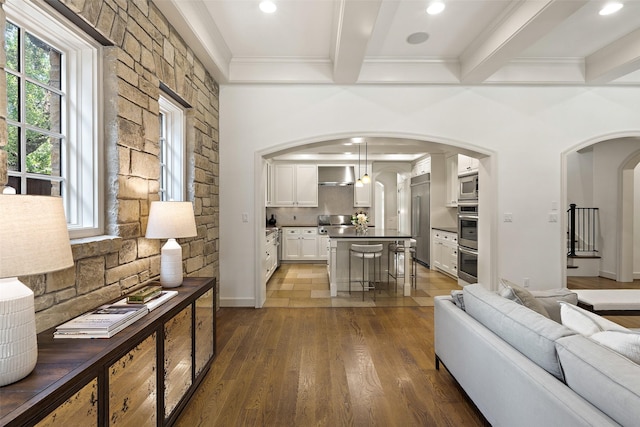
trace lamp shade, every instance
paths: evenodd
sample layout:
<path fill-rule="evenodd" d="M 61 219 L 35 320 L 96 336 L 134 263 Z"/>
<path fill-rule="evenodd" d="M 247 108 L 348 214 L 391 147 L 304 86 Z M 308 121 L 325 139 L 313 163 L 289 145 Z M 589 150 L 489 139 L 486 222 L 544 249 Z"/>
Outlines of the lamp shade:
<path fill-rule="evenodd" d="M 62 199 L 57 197 L 0 194 L 0 387 L 17 381 L 28 375 L 34 368 L 37 362 L 37 345 L 34 298 L 32 290 L 18 280 L 18 276 L 26 276 L 54 271 L 72 267 L 73 260 Z"/>
<path fill-rule="evenodd" d="M 197 232 L 193 207 L 191 202 L 166 201 L 154 201 L 151 204 L 147 227 L 145 237 L 150 238 L 162 239 L 192 237 L 196 236 Z"/>
<path fill-rule="evenodd" d="M 65 215 L 61 198 L 48 196 L 14 195 L 8 195 L 0 194 L 0 278 L 23 276 L 45 273 L 68 268 L 73 265 L 73 260 Z"/>

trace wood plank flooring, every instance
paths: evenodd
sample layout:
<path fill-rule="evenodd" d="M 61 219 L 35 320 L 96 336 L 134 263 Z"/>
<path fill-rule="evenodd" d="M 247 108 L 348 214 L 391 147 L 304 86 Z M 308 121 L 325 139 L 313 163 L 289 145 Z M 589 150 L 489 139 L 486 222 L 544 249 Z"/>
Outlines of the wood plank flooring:
<path fill-rule="evenodd" d="M 218 315 L 218 355 L 205 379 L 179 418 L 177 426 L 461 426 L 486 426 L 486 422 L 445 369 L 435 370 L 433 342 L 433 307 L 366 307 L 362 308 L 274 308 L 254 309 L 222 308 Z"/>
<path fill-rule="evenodd" d="M 338 292 L 338 297 L 330 298 L 329 285 L 326 264 L 282 264 L 271 278 L 267 285 L 267 299 L 264 307 L 370 307 L 433 306 L 433 297 L 439 295 L 448 295 L 452 289 L 461 289 L 456 280 L 438 271 L 428 269 L 418 263 L 416 287 L 411 289 L 411 296 L 404 297 L 400 278 L 397 288 L 392 278 L 387 290 L 387 274 L 383 274 L 382 292 L 376 292 L 375 302 L 373 298 L 373 291 L 367 291 L 363 302 L 362 293 L 354 287 L 350 296 L 348 292 Z"/>

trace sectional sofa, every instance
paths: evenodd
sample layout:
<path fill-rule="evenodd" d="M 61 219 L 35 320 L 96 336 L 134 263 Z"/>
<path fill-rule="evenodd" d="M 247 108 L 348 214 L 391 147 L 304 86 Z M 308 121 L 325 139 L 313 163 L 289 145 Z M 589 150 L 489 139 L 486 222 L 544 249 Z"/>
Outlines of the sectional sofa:
<path fill-rule="evenodd" d="M 547 309 L 536 311 L 537 297 L 533 305 L 525 304 L 518 298 L 509 299 L 478 284 L 465 286 L 460 295 L 435 297 L 435 341 L 436 367 L 445 366 L 490 423 L 494 426 L 604 426 L 615 425 L 640 426 L 640 365 L 610 347 L 596 342 L 592 333 L 612 328 L 630 336 L 632 347 L 638 332 L 630 331 L 572 305 L 558 302 L 565 299 L 565 295 L 543 295 Z M 578 318 L 577 326 L 572 329 L 560 323 L 564 319 Z"/>

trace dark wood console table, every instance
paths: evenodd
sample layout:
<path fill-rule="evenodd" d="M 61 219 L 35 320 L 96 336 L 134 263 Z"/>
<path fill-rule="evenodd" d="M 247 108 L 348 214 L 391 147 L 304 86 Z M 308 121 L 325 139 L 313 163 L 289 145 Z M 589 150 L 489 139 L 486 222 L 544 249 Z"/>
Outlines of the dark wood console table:
<path fill-rule="evenodd" d="M 183 285 L 175 289 L 179 294 L 109 339 L 53 339 L 53 328 L 38 334 L 38 362 L 33 372 L 21 381 L 0 388 L 0 426 L 73 426 L 150 425 L 165 426 L 172 425 L 210 367 L 216 353 L 215 278 L 185 278 Z"/>

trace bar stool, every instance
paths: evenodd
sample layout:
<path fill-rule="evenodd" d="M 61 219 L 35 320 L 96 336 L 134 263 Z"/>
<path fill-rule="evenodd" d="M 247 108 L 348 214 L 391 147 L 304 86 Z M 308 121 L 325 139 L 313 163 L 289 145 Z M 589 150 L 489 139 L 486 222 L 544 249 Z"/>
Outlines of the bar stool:
<path fill-rule="evenodd" d="M 362 275 L 361 280 L 353 280 L 353 282 L 358 282 L 361 284 L 363 291 L 363 302 L 365 289 L 366 290 L 374 289 L 374 302 L 375 300 L 376 277 L 381 277 L 381 258 L 383 250 L 383 244 L 352 244 L 350 248 L 349 267 L 349 292 L 351 295 L 351 285 L 352 281 L 351 276 L 351 258 L 353 257 L 362 259 Z M 365 279 L 365 260 L 369 259 L 374 259 L 373 274 L 373 283 L 371 280 L 367 281 Z M 376 266 L 375 259 L 378 258 L 378 275 L 376 276 Z"/>
<path fill-rule="evenodd" d="M 390 278 L 394 278 L 396 291 L 397 292 L 398 279 L 404 279 L 404 269 L 401 274 L 398 269 L 400 254 L 404 254 L 405 251 L 404 242 L 400 242 L 396 243 L 392 243 L 388 245 L 388 282 L 390 282 Z M 410 277 L 413 288 L 417 288 L 417 266 L 415 257 L 417 241 L 414 239 L 410 239 L 411 268 Z M 394 265 L 393 271 L 391 263 L 393 259 Z"/>

